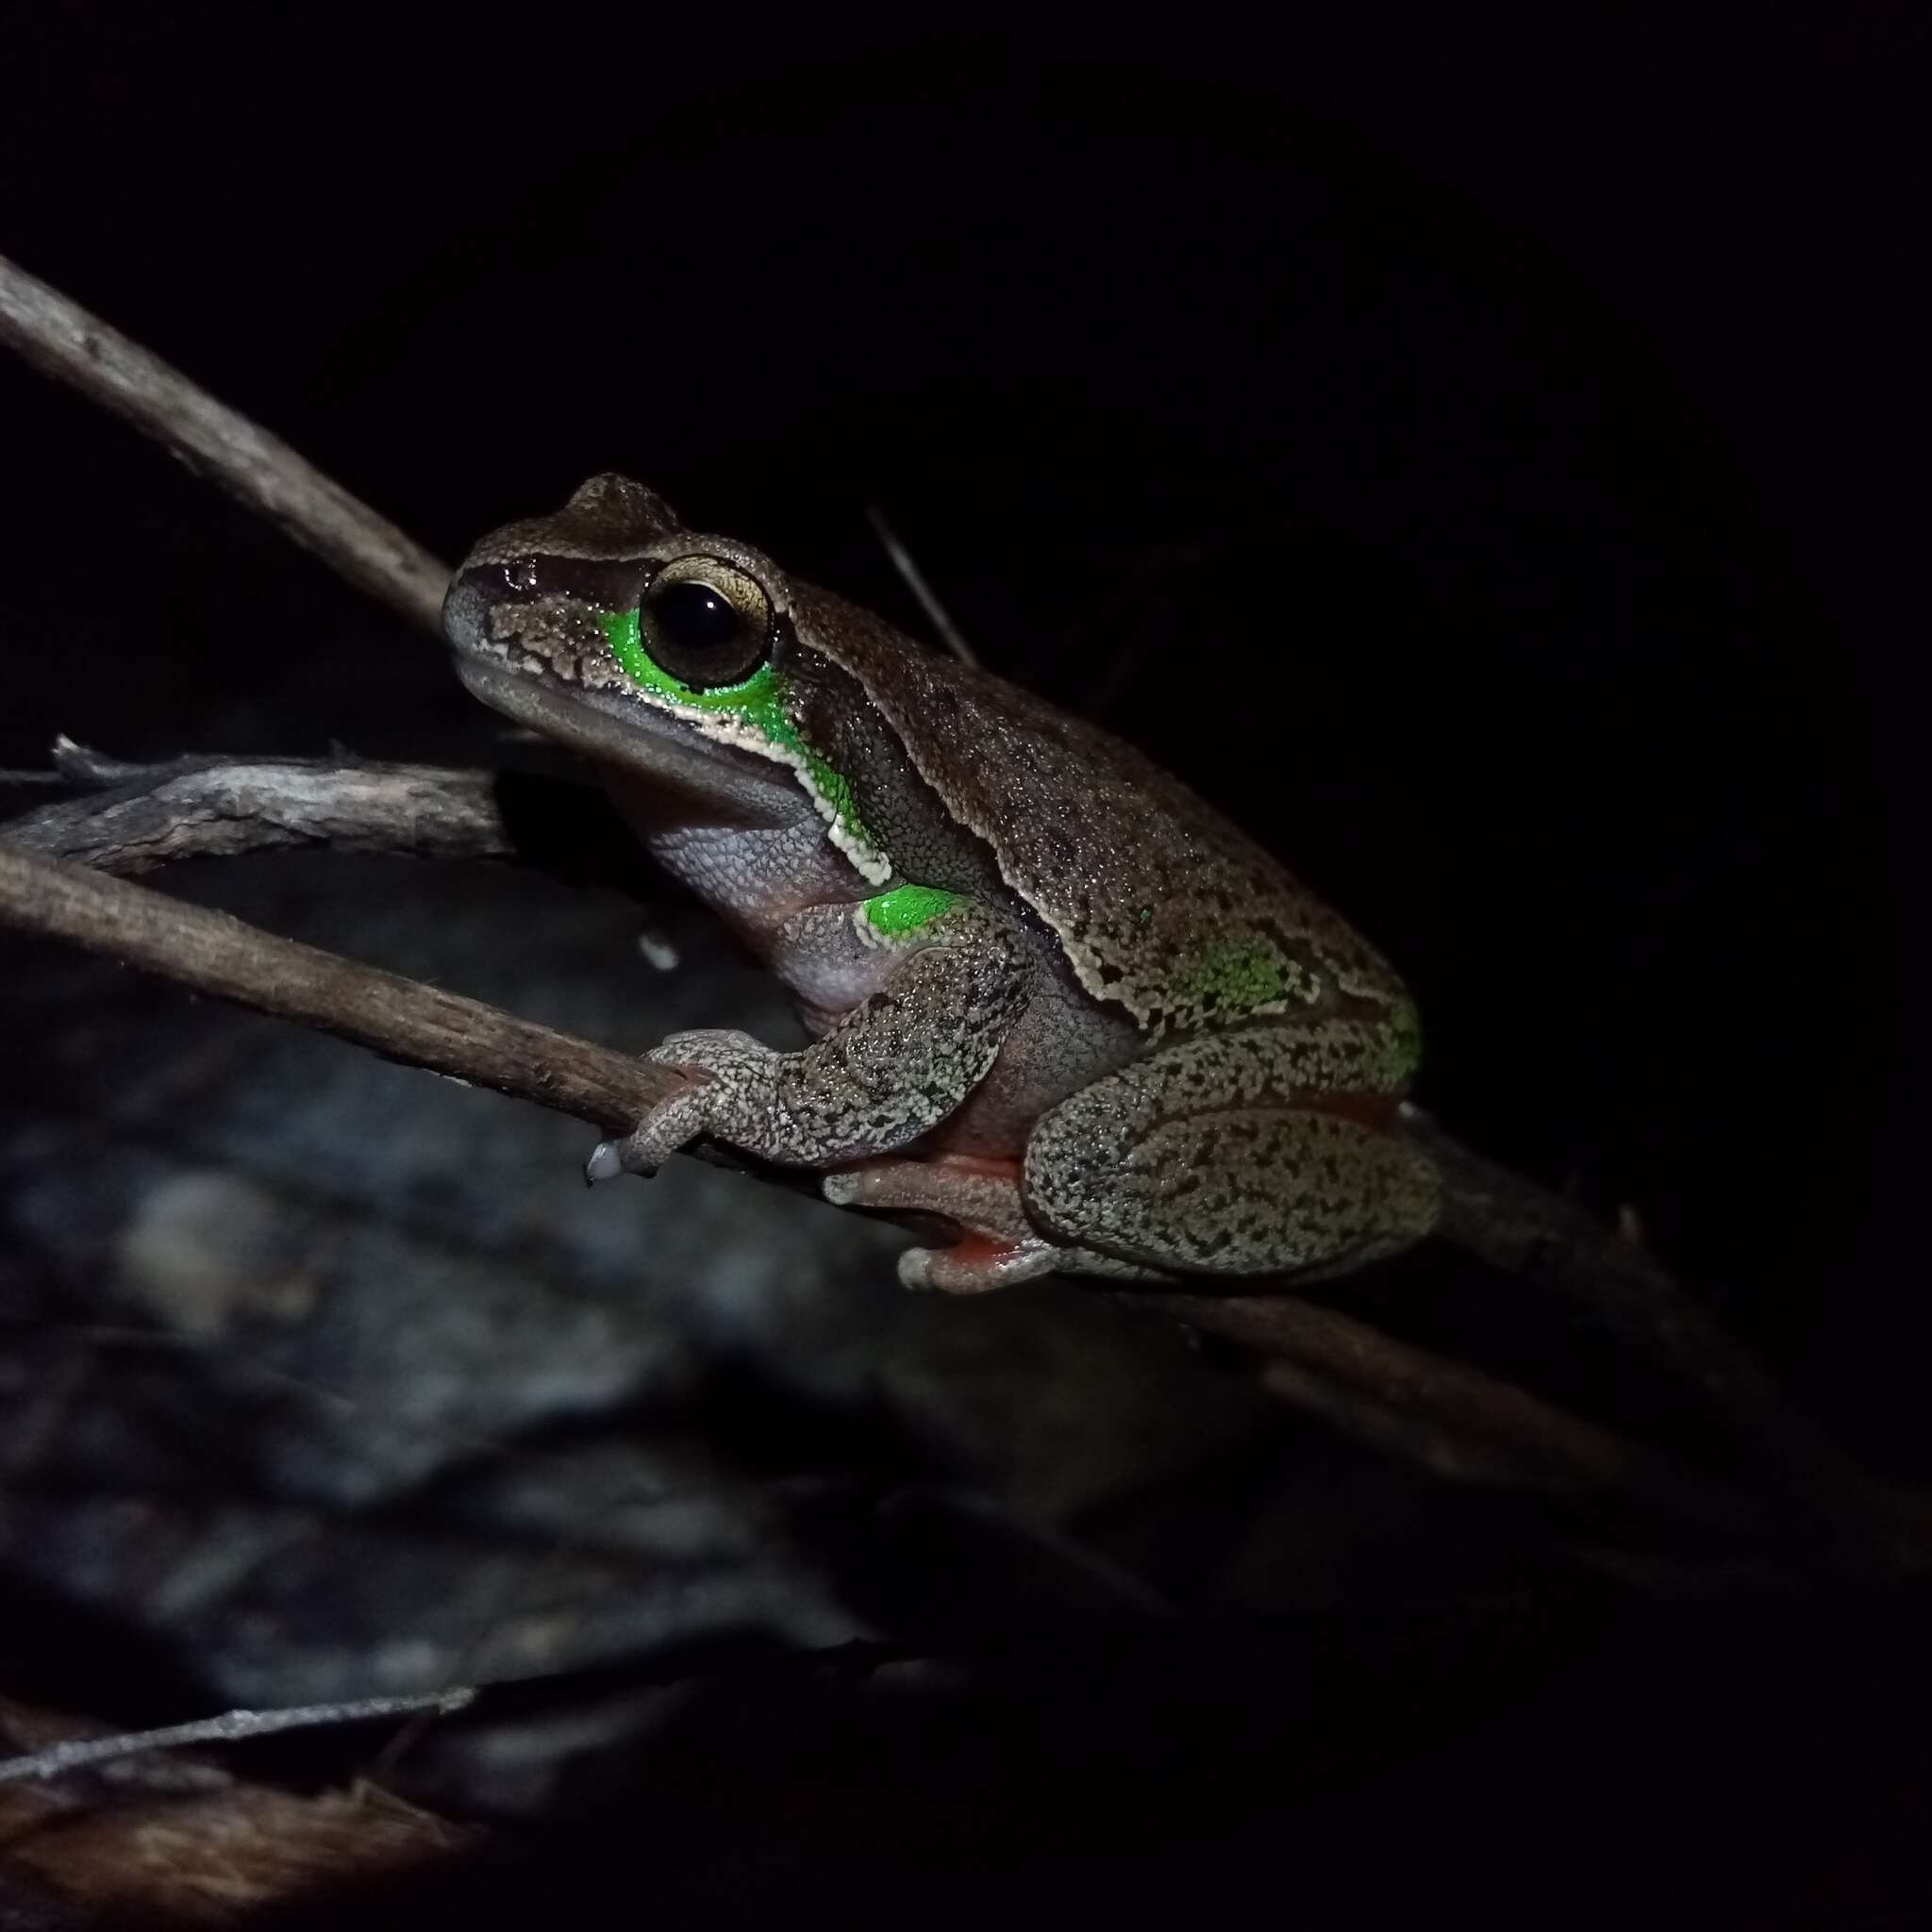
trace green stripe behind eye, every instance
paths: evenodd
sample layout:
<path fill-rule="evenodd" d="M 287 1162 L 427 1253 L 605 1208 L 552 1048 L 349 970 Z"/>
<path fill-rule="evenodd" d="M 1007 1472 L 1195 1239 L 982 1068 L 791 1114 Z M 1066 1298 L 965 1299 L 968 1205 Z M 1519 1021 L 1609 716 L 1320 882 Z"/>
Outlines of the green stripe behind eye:
<path fill-rule="evenodd" d="M 804 741 L 784 707 L 789 686 L 782 673 L 767 661 L 739 683 L 705 690 L 690 687 L 664 670 L 642 647 L 639 609 L 595 613 L 620 668 L 639 686 L 680 705 L 706 711 L 726 713 L 745 723 L 798 763 L 814 795 L 826 801 L 839 825 L 850 838 L 875 853 L 881 848 L 858 817 L 848 781 Z"/>

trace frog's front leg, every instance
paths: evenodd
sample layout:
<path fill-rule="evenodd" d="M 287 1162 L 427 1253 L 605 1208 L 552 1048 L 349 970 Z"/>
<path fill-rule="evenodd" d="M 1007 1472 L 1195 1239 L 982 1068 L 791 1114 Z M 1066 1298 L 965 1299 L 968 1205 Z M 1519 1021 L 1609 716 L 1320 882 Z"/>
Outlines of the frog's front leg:
<path fill-rule="evenodd" d="M 1062 1240 L 1158 1269 L 1207 1274 L 1334 1274 L 1397 1252 L 1430 1232 L 1439 1212 L 1440 1178 L 1428 1158 L 1391 1129 L 1397 1094 L 1384 1036 L 1368 1023 L 1338 1020 L 1301 1025 L 1276 1024 L 1180 1037 L 1075 1093 L 1043 1115 L 1028 1140 L 1022 1191 L 1031 1217 Z"/>
<path fill-rule="evenodd" d="M 945 1119 L 986 1074 L 1025 1003 L 1031 966 L 1008 929 L 970 904 L 959 904 L 912 935 L 893 941 L 866 938 L 877 988 L 802 1052 L 779 1052 L 738 1032 L 705 1031 L 673 1035 L 645 1058 L 707 1075 L 658 1105 L 625 1139 L 599 1144 L 585 1171 L 592 1181 L 625 1173 L 651 1174 L 671 1153 L 703 1136 L 783 1166 L 827 1169 L 901 1148 Z M 850 934 L 865 915 L 856 909 L 830 915 Z"/>

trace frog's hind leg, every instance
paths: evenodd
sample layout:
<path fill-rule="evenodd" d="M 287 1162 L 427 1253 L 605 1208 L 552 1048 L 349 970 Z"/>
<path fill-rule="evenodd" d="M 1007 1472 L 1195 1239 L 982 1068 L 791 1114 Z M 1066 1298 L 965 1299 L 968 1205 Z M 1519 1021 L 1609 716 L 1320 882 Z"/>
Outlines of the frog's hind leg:
<path fill-rule="evenodd" d="M 1018 1163 L 887 1158 L 825 1175 L 821 1191 L 832 1204 L 884 1213 L 932 1215 L 950 1221 L 962 1231 L 958 1241 L 943 1248 L 915 1247 L 900 1257 L 899 1275 L 907 1287 L 958 1293 L 979 1292 L 1010 1286 L 1052 1273 L 1096 1274 L 1118 1279 L 1145 1279 L 1151 1271 L 1047 1239 L 1027 1216 L 1021 1192 Z"/>
<path fill-rule="evenodd" d="M 1286 1074 L 1294 1035 L 1285 1028 L 1270 1034 L 1191 1036 L 1070 1096 L 1038 1122 L 1026 1148 L 1022 1194 L 1034 1222 L 1064 1240 L 1158 1270 L 1232 1275 L 1339 1274 L 1400 1251 L 1430 1232 L 1437 1219 L 1441 1185 L 1432 1162 L 1398 1135 L 1373 1122 L 1375 1112 L 1392 1110 L 1393 1096 L 1369 1095 L 1355 1103 L 1298 1094 Z"/>

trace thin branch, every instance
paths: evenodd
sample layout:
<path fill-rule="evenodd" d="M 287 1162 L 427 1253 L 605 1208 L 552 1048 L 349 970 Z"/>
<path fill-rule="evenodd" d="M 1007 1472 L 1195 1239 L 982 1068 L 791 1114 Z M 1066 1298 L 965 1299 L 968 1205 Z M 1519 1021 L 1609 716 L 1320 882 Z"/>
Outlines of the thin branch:
<path fill-rule="evenodd" d="M 1289 1294 L 1206 1295 L 1121 1290 L 1113 1298 L 1122 1305 L 1151 1308 L 1264 1356 L 1263 1381 L 1276 1393 L 1365 1444 L 1454 1479 L 1614 1498 L 1650 1515 L 1740 1544 L 1765 1534 L 1767 1499 L 1556 1407 L 1496 1376 L 1397 1340 L 1349 1316 Z M 1856 1568 L 1872 1567 L 1868 1547 L 1860 1544 L 1853 1559 Z"/>
<path fill-rule="evenodd" d="M 72 386 L 172 450 L 376 599 L 420 626 L 435 631 L 450 574 L 446 566 L 304 459 L 293 449 L 58 291 L 0 257 L 0 337 L 37 369 Z"/>
<path fill-rule="evenodd" d="M 964 664 L 976 667 L 980 659 L 956 625 L 919 566 L 877 505 L 867 505 L 865 511 L 867 521 L 893 565 L 920 605 L 950 654 Z"/>
<path fill-rule="evenodd" d="M 1345 1314 L 1290 1297 L 1230 1297 L 1216 1325 L 1228 1338 L 1274 1356 L 1265 1376 L 1273 1388 L 1326 1416 L 1346 1431 L 1461 1479 L 1504 1480 L 1538 1487 L 1638 1491 L 1655 1488 L 1669 1463 L 1597 1424 L 1574 1417 L 1482 1371 L 1414 1349 Z M 1417 1375 L 1429 1379 L 1428 1413 L 1441 1434 L 1426 1441 L 1412 1435 Z M 1189 1297 L 1155 1298 L 1164 1312 L 1187 1319 Z"/>
<path fill-rule="evenodd" d="M 504 1013 L 498 1008 L 261 931 L 224 912 L 183 904 L 153 891 L 0 844 L 0 922 L 67 940 L 207 992 L 332 1034 L 395 1059 L 577 1115 L 608 1132 L 626 1132 L 656 1103 L 679 1089 L 687 1075 Z"/>
<path fill-rule="evenodd" d="M 5 1846 L 5 1897 L 10 1908 L 25 1890 L 33 1925 L 190 1925 L 239 1924 L 298 1899 L 398 1877 L 488 1844 L 487 1833 L 423 1811 L 371 1785 L 298 1794 L 275 1789 L 192 1756 L 127 1757 L 88 1780 L 21 1777 L 0 1789 L 0 1840 Z M 92 1744 L 102 1726 L 0 1698 L 0 1736 L 10 1747 L 33 1745 L 47 1753 L 78 1733 Z"/>
<path fill-rule="evenodd" d="M 317 847 L 447 859 L 515 858 L 516 845 L 501 815 L 495 773 L 403 764 L 341 765 L 294 759 L 190 759 L 145 771 L 85 753 L 61 758 L 61 776 L 94 772 L 112 791 L 46 806 L 7 823 L 0 836 L 18 848 L 124 876 L 136 875 L 187 858 L 229 857 L 259 849 Z"/>
<path fill-rule="evenodd" d="M 474 1688 L 460 1687 L 438 1692 L 258 1711 L 239 1708 L 209 1718 L 145 1731 L 86 1739 L 70 1739 L 35 1752 L 0 1760 L 0 1784 L 60 1775 L 87 1766 L 158 1751 L 227 1742 L 294 1729 L 363 1722 L 426 1711 L 446 1717 L 468 1707 L 477 1695 Z"/>
<path fill-rule="evenodd" d="M 1441 1236 L 1507 1275 L 1560 1296 L 1693 1393 L 1747 1460 L 1802 1501 L 1853 1547 L 1878 1548 L 1919 1568 L 1932 1556 L 1932 1514 L 1922 1498 L 1880 1486 L 1792 1402 L 1764 1368 L 1636 1241 L 1607 1229 L 1580 1206 L 1471 1151 L 1411 1108 L 1407 1128 L 1433 1158 L 1442 1176 L 1444 1208 Z"/>

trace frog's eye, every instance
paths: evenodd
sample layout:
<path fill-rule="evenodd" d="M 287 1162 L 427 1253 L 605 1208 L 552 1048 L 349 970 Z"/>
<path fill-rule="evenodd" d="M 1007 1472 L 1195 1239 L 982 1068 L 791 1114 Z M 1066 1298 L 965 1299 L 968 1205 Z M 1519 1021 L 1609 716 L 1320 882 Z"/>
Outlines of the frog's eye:
<path fill-rule="evenodd" d="M 713 556 L 692 555 L 667 563 L 655 576 L 641 601 L 641 642 L 653 659 L 679 681 L 700 691 L 741 682 L 766 658 L 774 631 L 774 613 L 763 588 L 743 571 Z"/>

